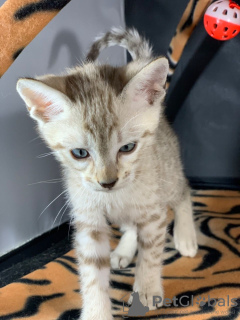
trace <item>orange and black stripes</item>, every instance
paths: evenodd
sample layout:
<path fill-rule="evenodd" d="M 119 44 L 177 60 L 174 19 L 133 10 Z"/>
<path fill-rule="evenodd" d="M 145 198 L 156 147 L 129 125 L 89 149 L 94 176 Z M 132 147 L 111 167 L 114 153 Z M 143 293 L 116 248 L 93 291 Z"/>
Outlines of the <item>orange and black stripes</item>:
<path fill-rule="evenodd" d="M 31 42 L 34 38 L 56 15 L 70 0 L 42 0 L 38 1 L 34 0 L 7 0 L 0 8 L 0 18 L 1 22 L 0 27 L 0 62 L 1 60 L 0 69 L 0 77 L 1 77 L 27 45 Z"/>
<path fill-rule="evenodd" d="M 175 33 L 170 43 L 167 55 L 169 62 L 170 68 L 167 80 L 167 88 L 171 81 L 172 77 L 180 59 L 184 49 L 194 29 L 199 22 L 203 15 L 206 9 L 211 2 L 211 0 L 190 0 L 186 8 L 178 25 Z"/>
<path fill-rule="evenodd" d="M 240 287 L 239 274 L 239 258 L 240 246 L 239 242 L 240 224 L 240 192 L 236 191 L 193 191 L 195 219 L 198 230 L 199 251 L 196 257 L 191 259 L 182 257 L 173 247 L 173 242 L 170 226 L 165 246 L 163 276 L 163 284 L 166 298 L 172 299 L 174 296 L 179 299 L 184 296 L 183 300 L 184 304 L 193 299 L 193 306 L 177 307 L 172 303 L 167 307 L 147 313 L 142 319 L 159 319 L 163 318 L 168 320 L 181 319 L 201 320 L 218 319 L 224 319 L 233 320 L 238 318 L 240 301 L 239 296 Z M 24 320 L 33 317 L 37 320 L 48 320 L 79 319 L 79 301 L 80 297 L 77 270 L 77 263 L 74 257 L 74 252 L 72 251 L 56 260 L 63 263 L 50 262 L 42 270 L 41 268 L 22 278 L 20 282 L 17 281 L 0 289 L 1 294 L 0 307 L 0 320 L 20 319 Z M 123 312 L 123 302 L 125 311 L 129 310 L 126 302 L 131 292 L 134 278 L 135 260 L 127 269 L 115 270 L 111 273 L 110 294 L 112 300 L 114 319 L 120 320 L 127 314 Z M 206 299 L 223 298 L 226 302 L 225 306 L 205 306 L 201 307 L 196 303 L 199 296 Z M 111 243 L 112 249 L 116 247 L 121 234 L 116 225 L 112 230 L 113 236 Z M 235 298 L 236 305 L 228 305 L 228 296 L 230 301 Z M 159 252 L 155 249 L 151 252 L 158 259 Z M 172 215 L 170 214 L 168 222 L 171 226 Z"/>

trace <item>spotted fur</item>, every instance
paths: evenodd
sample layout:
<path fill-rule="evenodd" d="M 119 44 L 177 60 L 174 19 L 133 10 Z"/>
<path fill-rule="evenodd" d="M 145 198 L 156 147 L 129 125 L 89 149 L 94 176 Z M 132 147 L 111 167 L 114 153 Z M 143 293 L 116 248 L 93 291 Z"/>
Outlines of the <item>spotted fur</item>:
<path fill-rule="evenodd" d="M 125 267 L 130 264 L 138 247 L 135 282 L 133 289 L 138 292 L 141 302 L 151 310 L 162 305 L 152 305 L 153 295 L 164 296 L 161 277 L 162 254 L 164 247 L 166 228 L 167 206 L 172 207 L 175 213 L 174 239 L 176 248 L 185 256 L 195 256 L 197 249 L 196 236 L 194 226 L 189 188 L 182 169 L 177 138 L 164 117 L 162 104 L 165 94 L 164 88 L 168 71 L 168 60 L 162 57 L 156 58 L 143 54 L 146 50 L 145 41 L 134 31 L 118 31 L 111 32 L 115 40 L 108 35 L 101 39 L 109 39 L 103 46 L 110 45 L 116 40 L 127 46 L 130 51 L 135 52 L 136 60 L 123 67 L 115 67 L 89 62 L 70 70 L 63 76 L 48 75 L 34 79 L 19 79 L 17 86 L 17 90 L 27 105 L 30 114 L 37 122 L 39 132 L 49 147 L 59 146 L 54 151 L 63 168 L 66 187 L 72 207 L 72 218 L 76 227 L 75 245 L 79 266 L 83 304 L 81 320 L 113 320 L 109 295 L 110 262 L 113 268 Z M 110 253 L 108 220 L 122 225 L 124 234 L 116 250 Z M 79 160 L 74 159 L 72 150 L 77 148 L 87 149 L 89 157 Z M 132 142 L 135 146 L 131 152 L 123 153 L 120 148 Z"/>
<path fill-rule="evenodd" d="M 240 192 L 224 190 L 200 190 L 192 192 L 194 213 L 198 234 L 199 250 L 196 258 L 191 259 L 181 256 L 173 246 L 173 236 L 172 232 L 173 220 L 172 211 L 168 216 L 168 229 L 163 256 L 163 285 L 165 293 L 165 298 L 171 299 L 168 307 L 148 312 L 145 316 L 132 318 L 140 320 L 167 319 L 167 320 L 182 319 L 201 320 L 205 319 L 232 320 L 238 319 L 240 315 L 239 307 L 240 303 L 239 295 L 240 287 L 239 267 L 240 245 L 239 237 L 240 223 Z M 15 277 L 14 281 L 7 276 L 0 277 L 0 320 L 12 319 L 27 320 L 31 319 L 38 320 L 77 320 L 81 311 L 82 301 L 79 292 L 79 279 L 77 274 L 78 264 L 76 258 L 76 250 L 70 250 L 67 244 L 65 248 L 66 255 L 60 255 L 42 267 L 42 259 L 39 259 L 39 268 L 26 275 L 26 261 L 20 264 L 12 266 L 12 273 Z M 136 257 L 134 257 L 133 262 L 126 268 L 112 270 L 110 277 L 110 295 L 112 303 L 114 319 L 119 320 L 130 317 L 127 302 L 132 290 L 136 265 Z M 119 248 L 119 239 L 124 240 L 126 246 L 136 240 L 134 231 L 126 234 L 126 226 L 121 233 L 117 225 L 112 225 L 110 242 L 113 252 L 117 247 L 124 251 L 124 246 Z M 36 263 L 36 256 L 33 263 L 28 259 L 31 271 Z M 211 301 L 209 305 L 199 305 L 199 302 L 207 301 Z M 97 283 L 95 279 L 88 283 L 90 287 Z M 125 264 L 125 259 L 121 259 L 121 263 Z M 173 300 L 174 297 L 178 298 L 174 304 Z M 183 306 L 179 306 L 181 298 Z M 161 254 L 156 249 L 156 255 Z M 189 305 L 193 300 L 193 305 Z"/>
<path fill-rule="evenodd" d="M 134 60 L 139 59 L 152 59 L 152 49 L 147 40 L 140 37 L 139 33 L 134 29 L 126 29 L 128 30 L 113 28 L 111 31 L 96 38 L 96 40 L 92 46 L 87 56 L 87 61 L 95 61 L 101 52 L 104 48 L 113 46 L 118 45 L 128 50 Z"/>

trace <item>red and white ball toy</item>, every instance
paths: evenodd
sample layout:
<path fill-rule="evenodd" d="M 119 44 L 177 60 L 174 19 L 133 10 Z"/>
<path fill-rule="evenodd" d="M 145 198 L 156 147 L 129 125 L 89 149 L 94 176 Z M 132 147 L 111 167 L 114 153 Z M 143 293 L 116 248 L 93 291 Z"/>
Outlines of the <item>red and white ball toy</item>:
<path fill-rule="evenodd" d="M 211 4 L 206 11 L 204 17 L 204 24 L 205 28 L 209 35 L 215 39 L 224 41 L 231 39 L 237 35 L 240 31 L 240 6 L 234 2 L 230 0 L 220 0 Z"/>

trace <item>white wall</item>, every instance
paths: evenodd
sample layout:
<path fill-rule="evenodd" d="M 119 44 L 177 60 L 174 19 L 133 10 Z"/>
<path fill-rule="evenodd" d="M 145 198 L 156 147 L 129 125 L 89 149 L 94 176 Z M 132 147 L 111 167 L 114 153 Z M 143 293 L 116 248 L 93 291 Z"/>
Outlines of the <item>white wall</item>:
<path fill-rule="evenodd" d="M 24 50 L 0 81 L 0 256 L 21 245 L 52 228 L 55 217 L 64 203 L 63 195 L 46 209 L 44 213 L 39 217 L 44 208 L 58 195 L 62 192 L 61 183 L 33 183 L 53 179 L 60 178 L 59 167 L 51 155 L 40 159 L 36 156 L 49 152 L 40 139 L 35 139 L 37 135 L 34 129 L 35 124 L 28 116 L 24 104 L 15 91 L 16 82 L 18 77 L 40 75 L 46 73 L 55 73 L 62 72 L 65 67 L 73 66 L 83 59 L 92 41 L 99 32 L 107 31 L 113 26 L 124 26 L 123 0 L 72 0 Z M 119 48 L 112 48 L 105 51 L 100 60 L 115 64 L 124 64 L 126 60 L 124 51 Z M 60 223 L 61 213 L 53 226 Z M 65 221 L 69 218 L 65 214 L 61 221 Z"/>

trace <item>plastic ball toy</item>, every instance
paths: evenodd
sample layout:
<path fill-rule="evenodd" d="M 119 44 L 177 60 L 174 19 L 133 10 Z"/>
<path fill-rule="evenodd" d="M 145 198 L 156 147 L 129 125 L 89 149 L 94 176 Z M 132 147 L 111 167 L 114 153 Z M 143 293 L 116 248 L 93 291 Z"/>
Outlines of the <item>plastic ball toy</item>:
<path fill-rule="evenodd" d="M 232 1 L 225 0 L 221 0 L 213 3 L 209 6 L 205 13 L 204 18 L 204 25 L 206 30 L 209 35 L 215 39 L 225 41 L 223 40 L 228 40 L 234 38 L 240 31 L 240 6 Z"/>

